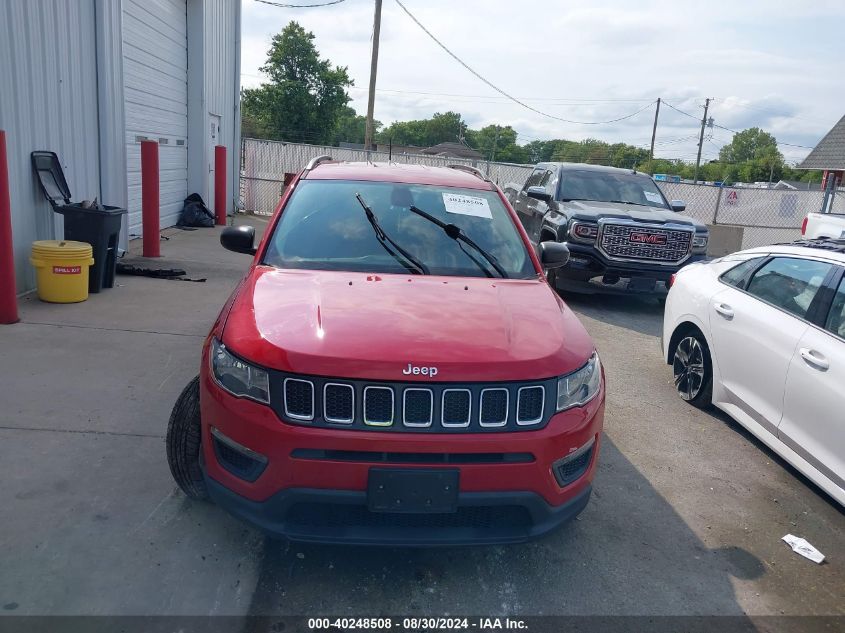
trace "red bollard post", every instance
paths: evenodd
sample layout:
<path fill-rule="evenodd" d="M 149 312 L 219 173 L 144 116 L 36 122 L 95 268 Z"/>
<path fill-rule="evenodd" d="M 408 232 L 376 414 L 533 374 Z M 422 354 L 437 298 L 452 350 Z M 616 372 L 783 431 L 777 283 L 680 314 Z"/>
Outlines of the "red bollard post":
<path fill-rule="evenodd" d="M 16 289 L 14 263 L 10 192 L 6 146 L 6 134 L 4 130 L 0 130 L 0 324 L 9 324 L 16 323 L 19 319 L 17 309 Z"/>
<path fill-rule="evenodd" d="M 215 203 L 216 225 L 225 225 L 227 212 L 226 205 L 226 186 L 226 146 L 217 145 L 215 148 Z"/>
<path fill-rule="evenodd" d="M 158 141 L 145 140 L 141 142 L 142 217 L 143 243 L 142 256 L 147 257 L 160 257 L 160 200 Z"/>

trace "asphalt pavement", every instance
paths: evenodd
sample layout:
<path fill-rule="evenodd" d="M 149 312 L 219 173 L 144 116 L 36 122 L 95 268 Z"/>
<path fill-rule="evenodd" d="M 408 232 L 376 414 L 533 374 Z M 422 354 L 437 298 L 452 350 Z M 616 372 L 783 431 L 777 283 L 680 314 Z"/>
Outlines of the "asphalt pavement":
<path fill-rule="evenodd" d="M 599 296 L 567 298 L 595 339 L 607 373 L 608 394 L 605 435 L 593 498 L 582 516 L 543 540 L 519 546 L 451 549 L 394 549 L 304 545 L 268 539 L 211 504 L 187 500 L 172 482 L 165 459 L 164 438 L 169 411 L 180 390 L 198 371 L 200 346 L 219 310 L 248 263 L 248 257 L 224 251 L 217 244 L 218 229 L 164 232 L 162 267 L 183 267 L 196 282 L 118 277 L 118 285 L 74 306 L 47 305 L 28 295 L 21 300 L 22 323 L 0 328 L 0 615 L 283 615 L 479 614 L 488 615 L 592 614 L 611 615 L 845 615 L 845 512 L 724 414 L 694 410 L 676 397 L 658 347 L 663 308 L 655 299 Z M 803 536 L 828 557 L 819 566 L 793 553 L 780 539 L 787 533 Z"/>

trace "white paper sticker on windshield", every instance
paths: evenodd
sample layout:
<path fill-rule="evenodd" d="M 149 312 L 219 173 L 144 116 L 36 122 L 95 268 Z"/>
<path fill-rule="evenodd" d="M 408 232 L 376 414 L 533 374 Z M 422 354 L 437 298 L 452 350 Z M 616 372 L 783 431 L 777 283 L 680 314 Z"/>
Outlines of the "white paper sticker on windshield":
<path fill-rule="evenodd" d="M 659 193 L 655 192 L 647 191 L 643 192 L 648 201 L 656 203 L 662 203 L 663 201 Z"/>
<path fill-rule="evenodd" d="M 485 198 L 449 193 L 442 193 L 445 209 L 449 213 L 466 215 L 485 218 L 492 219 L 491 211 L 488 202 Z"/>

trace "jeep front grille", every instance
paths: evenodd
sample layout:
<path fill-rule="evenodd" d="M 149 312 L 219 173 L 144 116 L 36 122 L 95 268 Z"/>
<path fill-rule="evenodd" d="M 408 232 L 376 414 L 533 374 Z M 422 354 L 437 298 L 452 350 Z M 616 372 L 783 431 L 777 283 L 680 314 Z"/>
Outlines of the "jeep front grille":
<path fill-rule="evenodd" d="M 348 424 L 353 422 L 354 416 L 355 391 L 351 385 L 338 383 L 325 383 L 323 391 L 323 409 L 325 419 L 330 422 Z"/>
<path fill-rule="evenodd" d="M 441 424 L 445 427 L 468 427 L 471 421 L 472 409 L 472 394 L 470 390 L 466 389 L 445 389 L 442 394 L 441 417 Z"/>
<path fill-rule="evenodd" d="M 272 371 L 271 396 L 271 405 L 281 419 L 286 423 L 357 430 L 423 432 L 494 432 L 531 430 L 543 427 L 555 411 L 556 378 L 524 383 L 431 383 L 413 382 L 393 383 L 291 375 Z"/>
<path fill-rule="evenodd" d="M 504 388 L 484 389 L 481 394 L 480 414 L 479 418 L 481 426 L 502 426 L 507 425 L 509 392 Z"/>
<path fill-rule="evenodd" d="M 530 386 L 520 388 L 518 394 L 517 419 L 517 424 L 522 425 L 536 424 L 543 417 L 545 394 L 544 389 L 540 386 Z"/>
<path fill-rule="evenodd" d="M 613 260 L 649 261 L 662 263 L 677 264 L 687 258 L 691 252 L 694 230 L 655 227 L 651 225 L 638 225 L 634 223 L 612 223 L 600 222 L 597 244 L 600 251 Z"/>
<path fill-rule="evenodd" d="M 388 387 L 367 386 L 364 390 L 364 422 L 369 425 L 376 426 L 389 426 L 393 424 L 394 418 L 394 393 L 392 388 Z"/>
<path fill-rule="evenodd" d="M 300 420 L 312 420 L 314 416 L 314 387 L 313 383 L 307 380 L 292 378 L 286 378 L 284 382 L 284 404 L 286 414 L 292 418 Z"/>

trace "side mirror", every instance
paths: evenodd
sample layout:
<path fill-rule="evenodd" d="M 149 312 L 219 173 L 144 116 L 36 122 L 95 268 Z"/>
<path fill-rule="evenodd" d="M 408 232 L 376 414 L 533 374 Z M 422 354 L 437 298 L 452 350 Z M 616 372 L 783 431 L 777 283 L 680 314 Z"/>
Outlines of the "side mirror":
<path fill-rule="evenodd" d="M 551 195 L 546 191 L 544 187 L 540 186 L 530 186 L 526 192 L 527 196 L 544 202 L 549 202 L 551 199 Z"/>
<path fill-rule="evenodd" d="M 563 243 L 551 241 L 544 241 L 539 244 L 541 265 L 546 269 L 552 269 L 564 266 L 568 263 L 570 256 L 570 252 L 567 246 Z"/>
<path fill-rule="evenodd" d="M 226 249 L 235 252 L 254 255 L 257 249 L 254 244 L 255 240 L 255 228 L 251 226 L 232 226 L 224 228 L 220 236 L 220 243 Z"/>
<path fill-rule="evenodd" d="M 686 208 L 685 201 L 679 200 L 672 200 L 670 203 L 670 208 L 675 212 L 683 212 Z"/>

